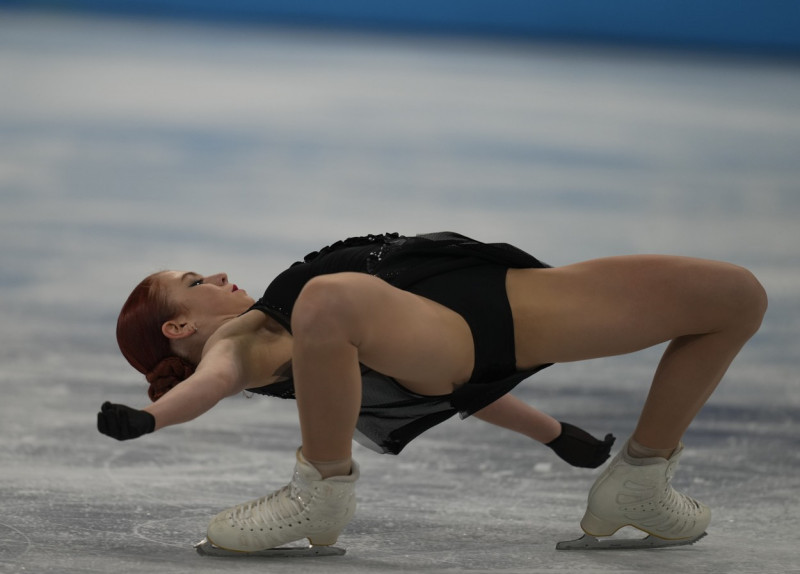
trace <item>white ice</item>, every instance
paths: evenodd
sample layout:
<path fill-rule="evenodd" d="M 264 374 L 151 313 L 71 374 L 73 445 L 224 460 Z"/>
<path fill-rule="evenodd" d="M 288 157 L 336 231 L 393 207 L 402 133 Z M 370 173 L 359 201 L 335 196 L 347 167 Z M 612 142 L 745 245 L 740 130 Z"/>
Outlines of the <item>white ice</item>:
<path fill-rule="evenodd" d="M 324 33 L 252 27 L 206 27 L 167 22 L 84 18 L 0 12 L 0 571 L 42 573 L 367 572 L 796 572 L 800 457 L 798 373 L 800 310 L 800 72 L 796 63 L 718 54 L 648 52 L 633 49 Z M 342 558 L 267 563 L 200 558 L 191 547 L 216 511 L 286 484 L 299 438 L 293 402 L 233 397 L 193 423 L 122 444 L 96 433 L 94 417 L 102 400 L 146 405 L 145 383 L 120 357 L 114 339 L 116 313 L 135 282 L 162 267 L 229 273 L 233 281 L 257 295 L 275 274 L 307 252 L 349 235 L 396 230 L 408 234 L 449 228 L 486 241 L 511 241 L 554 265 L 617 253 L 665 252 L 729 260 L 752 268 L 772 296 L 767 319 L 691 429 L 676 484 L 714 508 L 708 537 L 693 547 L 656 552 L 556 553 L 555 542 L 575 537 L 593 472 L 567 467 L 542 446 L 474 421 L 450 421 L 417 440 L 399 457 L 380 456 L 360 448 L 359 512 L 340 540 L 349 552 Z M 660 349 L 635 355 L 553 367 L 521 385 L 517 394 L 558 417 L 621 440 L 631 431 Z"/>

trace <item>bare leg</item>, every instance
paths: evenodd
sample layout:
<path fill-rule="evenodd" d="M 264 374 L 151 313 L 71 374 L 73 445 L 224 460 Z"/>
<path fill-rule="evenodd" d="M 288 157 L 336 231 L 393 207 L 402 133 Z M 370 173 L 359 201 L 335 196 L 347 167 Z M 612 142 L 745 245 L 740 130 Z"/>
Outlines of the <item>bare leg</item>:
<path fill-rule="evenodd" d="M 664 452 L 660 454 L 666 458 L 679 443 L 684 432 L 713 392 L 722 378 L 731 362 L 753 332 L 748 329 L 731 329 L 702 335 L 688 335 L 674 339 L 667 348 L 656 372 L 647 398 L 632 438 L 641 445 Z"/>
<path fill-rule="evenodd" d="M 332 300 L 331 296 L 315 294 L 312 290 L 298 305 L 293 317 L 293 373 L 295 381 L 295 390 L 303 439 L 303 453 L 307 460 L 319 468 L 319 463 L 326 462 L 348 466 L 351 456 L 351 442 L 361 402 L 361 380 L 358 362 L 358 350 L 337 307 L 325 308 Z M 334 476 L 334 471 L 343 469 L 328 469 Z"/>
<path fill-rule="evenodd" d="M 621 450 L 596 480 L 590 491 L 581 527 L 590 537 L 608 537 L 627 524 L 648 533 L 654 545 L 691 544 L 702 537 L 711 519 L 711 509 L 672 488 L 670 481 L 681 453 L 680 440 L 692 420 L 718 384 L 736 354 L 758 328 L 766 308 L 766 296 L 761 286 L 747 270 L 726 264 L 675 257 L 635 256 L 592 261 L 555 270 L 508 272 L 509 298 L 514 312 L 517 359 L 523 366 L 627 353 L 663 342 L 670 341 L 655 373 L 647 400 L 628 449 Z M 613 542 L 596 547 L 614 547 Z"/>
<path fill-rule="evenodd" d="M 676 447 L 689 424 L 714 390 L 741 347 L 758 329 L 766 309 L 766 296 L 761 286 L 749 272 L 739 267 L 722 263 L 686 258 L 659 256 L 630 256 L 603 259 L 547 270 L 511 270 L 507 281 L 509 298 L 514 315 L 518 367 L 529 367 L 543 363 L 572 361 L 632 352 L 671 340 L 654 377 L 650 391 L 633 438 L 649 448 L 670 450 Z"/>
<path fill-rule="evenodd" d="M 397 289 L 374 277 L 355 273 L 342 273 L 316 278 L 307 284 L 296 302 L 292 318 L 294 340 L 293 367 L 295 386 L 305 457 L 325 476 L 333 476 L 345 469 L 350 462 L 352 437 L 361 404 L 361 382 L 359 362 L 397 379 L 414 392 L 433 395 L 451 392 L 454 384 L 466 381 L 472 370 L 474 354 L 470 330 L 463 318 L 439 304 Z"/>

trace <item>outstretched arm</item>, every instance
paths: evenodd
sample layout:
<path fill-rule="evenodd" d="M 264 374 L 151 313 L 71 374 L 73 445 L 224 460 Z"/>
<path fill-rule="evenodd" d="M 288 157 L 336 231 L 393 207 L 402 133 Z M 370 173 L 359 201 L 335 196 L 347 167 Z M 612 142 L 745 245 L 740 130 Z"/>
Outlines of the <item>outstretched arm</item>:
<path fill-rule="evenodd" d="M 560 422 L 508 393 L 502 397 L 475 414 L 476 417 L 489 423 L 520 433 L 544 444 L 553 450 L 558 456 L 571 465 L 586 468 L 596 468 L 608 459 L 610 451 L 615 439 L 610 433 L 601 441 L 579 428 L 564 422 Z"/>
<path fill-rule="evenodd" d="M 173 388 L 156 402 L 141 410 L 133 409 L 124 405 L 105 403 L 98 415 L 98 431 L 119 440 L 132 439 L 167 426 L 189 421 L 208 411 L 223 398 L 240 392 L 244 387 L 241 370 L 234 343 L 230 341 L 223 341 L 214 346 L 203 359 L 194 374 Z"/>
<path fill-rule="evenodd" d="M 481 410 L 475 413 L 476 417 L 491 424 L 517 432 L 544 444 L 548 443 L 557 438 L 561 433 L 561 423 L 549 415 L 534 408 L 523 401 L 510 394 L 506 394 Z"/>
<path fill-rule="evenodd" d="M 173 388 L 157 401 L 143 409 L 154 416 L 156 420 L 155 430 L 171 425 L 190 421 L 208 411 L 224 398 L 242 391 L 244 387 L 240 373 L 240 363 L 237 359 L 233 341 L 223 341 L 216 344 L 201 361 L 194 374 Z"/>

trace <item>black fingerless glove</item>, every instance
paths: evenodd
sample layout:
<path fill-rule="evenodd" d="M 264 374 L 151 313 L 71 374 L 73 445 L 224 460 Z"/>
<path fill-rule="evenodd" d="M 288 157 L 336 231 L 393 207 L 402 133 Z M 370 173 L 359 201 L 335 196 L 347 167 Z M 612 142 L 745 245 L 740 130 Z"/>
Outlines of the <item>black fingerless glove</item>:
<path fill-rule="evenodd" d="M 610 456 L 610 450 L 616 438 L 611 434 L 607 434 L 602 442 L 585 431 L 568 423 L 561 422 L 562 431 L 558 438 L 545 445 L 552 449 L 557 455 L 572 466 L 587 468 L 596 468 L 603 464 Z"/>
<path fill-rule="evenodd" d="M 155 417 L 146 411 L 134 409 L 124 405 L 104 402 L 97 417 L 97 425 L 99 432 L 121 441 L 140 437 L 144 434 L 152 433 L 155 428 Z"/>

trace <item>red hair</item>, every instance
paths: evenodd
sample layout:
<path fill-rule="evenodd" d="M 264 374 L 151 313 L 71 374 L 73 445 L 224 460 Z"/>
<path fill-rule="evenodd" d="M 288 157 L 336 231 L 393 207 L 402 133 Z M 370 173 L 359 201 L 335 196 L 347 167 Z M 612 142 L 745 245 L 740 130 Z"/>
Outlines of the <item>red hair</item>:
<path fill-rule="evenodd" d="M 181 309 L 169 300 L 158 281 L 158 273 L 149 276 L 136 286 L 124 304 L 118 318 L 116 333 L 118 345 L 124 357 L 135 369 L 145 375 L 150 384 L 148 394 L 153 402 L 194 372 L 195 365 L 176 355 L 171 348 L 169 339 L 161 333 L 162 324 L 180 314 Z"/>

